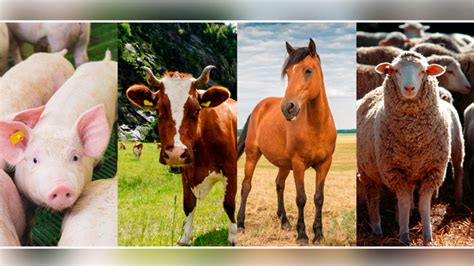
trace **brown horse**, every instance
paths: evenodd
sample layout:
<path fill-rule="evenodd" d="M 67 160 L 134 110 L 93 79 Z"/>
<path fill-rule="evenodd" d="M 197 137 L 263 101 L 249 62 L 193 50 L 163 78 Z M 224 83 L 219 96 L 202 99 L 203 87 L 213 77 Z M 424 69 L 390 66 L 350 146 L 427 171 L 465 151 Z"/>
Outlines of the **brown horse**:
<path fill-rule="evenodd" d="M 282 228 L 291 228 L 284 206 L 284 195 L 285 181 L 291 169 L 293 170 L 297 194 L 296 202 L 298 207 L 297 240 L 300 244 L 308 244 L 308 237 L 305 230 L 304 213 L 304 207 L 306 203 L 306 195 L 304 185 L 304 176 L 305 170 L 311 167 L 316 170 L 316 191 L 314 197 L 316 212 L 313 228 L 315 236 L 312 242 L 319 242 L 323 237 L 321 216 L 324 194 L 324 183 L 332 161 L 332 156 L 335 150 L 336 132 L 334 121 L 328 104 L 320 61 L 314 42 L 311 38 L 308 47 L 294 49 L 290 44 L 286 42 L 286 47 L 289 55 L 283 67 L 282 78 L 286 75 L 288 76 L 288 84 L 284 98 L 273 97 L 262 100 L 255 108 L 249 117 L 246 123 L 238 144 L 238 152 L 239 158 L 245 150 L 246 155 L 245 170 L 245 176 L 242 184 L 240 209 L 238 215 L 238 227 L 244 228 L 246 202 L 251 188 L 251 181 L 257 163 L 262 154 L 273 164 L 280 169 L 276 178 L 276 188 L 278 196 L 278 207 L 277 214 L 281 221 Z"/>

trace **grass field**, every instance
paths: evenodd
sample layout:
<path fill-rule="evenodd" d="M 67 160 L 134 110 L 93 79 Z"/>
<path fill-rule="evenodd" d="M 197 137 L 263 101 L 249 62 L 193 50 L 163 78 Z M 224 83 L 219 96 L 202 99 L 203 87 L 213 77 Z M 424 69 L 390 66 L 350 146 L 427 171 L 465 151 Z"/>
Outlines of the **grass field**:
<path fill-rule="evenodd" d="M 170 174 L 167 167 L 159 163 L 159 152 L 153 144 L 144 144 L 142 158 L 138 161 L 133 158 L 132 143 L 127 143 L 127 150 L 119 150 L 119 246 L 169 246 L 175 244 L 180 235 L 185 217 L 182 206 L 182 183 L 180 175 Z M 323 231 L 326 238 L 320 245 L 353 245 L 355 241 L 355 134 L 339 135 L 332 168 L 327 179 L 325 191 L 325 203 L 323 213 Z M 248 199 L 246 231 L 239 233 L 239 245 L 252 246 L 296 246 L 295 236 L 297 230 L 281 231 L 276 214 L 276 195 L 274 181 L 277 170 L 262 159 L 257 168 L 252 191 Z M 204 200 L 198 202 L 194 220 L 193 246 L 220 246 L 227 245 L 227 234 L 228 220 L 222 207 L 223 185 L 218 183 Z M 294 226 L 297 214 L 294 186 L 287 182 L 287 189 L 285 193 L 287 211 L 290 220 Z M 309 199 L 306 208 L 306 220 L 308 234 L 314 218 L 314 206 Z M 307 198 L 312 198 L 314 191 L 314 174 L 308 171 L 306 177 Z M 241 187 L 243 158 L 239 162 L 239 192 Z M 240 199 L 240 191 L 237 197 L 237 210 Z M 293 179 L 290 175 L 287 181 L 293 183 Z"/>

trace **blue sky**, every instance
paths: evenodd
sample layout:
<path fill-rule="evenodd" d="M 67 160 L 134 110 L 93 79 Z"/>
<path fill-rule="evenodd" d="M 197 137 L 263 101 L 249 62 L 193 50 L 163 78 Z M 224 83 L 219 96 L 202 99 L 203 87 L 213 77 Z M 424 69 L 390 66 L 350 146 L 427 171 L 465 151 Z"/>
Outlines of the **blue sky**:
<path fill-rule="evenodd" d="M 356 127 L 355 105 L 356 101 L 355 41 L 355 23 L 262 23 L 258 24 L 250 23 L 238 23 L 238 100 L 239 104 L 238 117 L 238 128 L 242 128 L 248 116 L 256 104 L 264 98 L 272 96 L 283 97 L 286 87 L 286 79 L 280 80 L 281 68 L 286 56 L 285 40 L 289 42 L 293 47 L 307 46 L 310 38 L 314 39 L 321 60 L 326 89 L 332 112 L 335 120 L 337 129 L 351 129 Z"/>

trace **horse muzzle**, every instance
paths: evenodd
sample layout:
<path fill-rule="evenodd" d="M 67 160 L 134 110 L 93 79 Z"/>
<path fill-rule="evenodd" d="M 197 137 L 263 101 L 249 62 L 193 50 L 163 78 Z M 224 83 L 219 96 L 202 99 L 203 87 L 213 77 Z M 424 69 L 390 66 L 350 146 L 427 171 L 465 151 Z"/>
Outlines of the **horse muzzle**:
<path fill-rule="evenodd" d="M 286 102 L 282 102 L 281 105 L 281 109 L 283 114 L 287 121 L 291 121 L 294 120 L 299 113 L 300 111 L 300 107 L 298 103 L 290 101 Z"/>

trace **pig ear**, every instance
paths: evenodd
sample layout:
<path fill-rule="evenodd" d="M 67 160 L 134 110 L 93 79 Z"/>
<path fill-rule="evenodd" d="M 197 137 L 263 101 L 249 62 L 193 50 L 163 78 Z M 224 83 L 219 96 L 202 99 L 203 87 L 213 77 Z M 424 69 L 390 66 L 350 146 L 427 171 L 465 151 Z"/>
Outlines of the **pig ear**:
<path fill-rule="evenodd" d="M 230 97 L 230 93 L 226 88 L 218 86 L 213 86 L 205 91 L 205 92 L 199 94 L 199 101 L 201 106 L 204 107 L 214 107 L 219 105 L 224 102 Z"/>
<path fill-rule="evenodd" d="M 96 158 L 100 157 L 105 150 L 108 144 L 110 133 L 104 105 L 100 104 L 88 110 L 81 115 L 76 122 L 73 128 L 73 132 L 76 132 L 83 146 L 84 150 L 84 155 L 89 157 Z"/>
<path fill-rule="evenodd" d="M 12 120 L 24 123 L 26 125 L 31 128 L 34 128 L 45 108 L 45 105 L 35 108 L 28 109 L 19 113 L 15 114 Z"/>
<path fill-rule="evenodd" d="M 21 122 L 9 121 L 0 121 L 0 148 L 1 150 L 0 157 L 4 158 L 9 164 L 14 165 L 18 164 L 24 157 L 24 152 L 26 148 L 31 135 L 31 129 L 27 126 Z"/>
<path fill-rule="evenodd" d="M 430 64 L 426 69 L 426 73 L 431 76 L 438 76 L 442 75 L 445 71 L 445 68 L 437 64 Z"/>
<path fill-rule="evenodd" d="M 381 63 L 376 66 L 375 69 L 377 73 L 382 74 L 388 74 L 392 72 L 393 68 L 391 64 L 386 62 L 385 63 Z"/>

